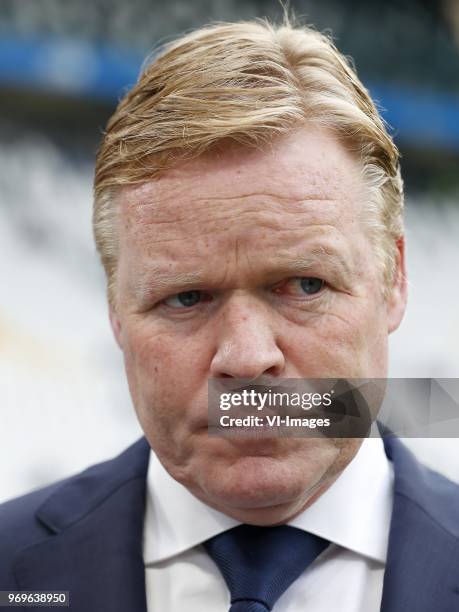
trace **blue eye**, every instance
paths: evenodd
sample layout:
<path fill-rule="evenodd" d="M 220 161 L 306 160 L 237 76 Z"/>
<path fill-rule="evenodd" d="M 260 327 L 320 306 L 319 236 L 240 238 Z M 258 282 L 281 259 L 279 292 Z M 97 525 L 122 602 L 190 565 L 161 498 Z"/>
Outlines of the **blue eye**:
<path fill-rule="evenodd" d="M 322 289 L 324 282 L 322 279 L 313 277 L 305 277 L 300 279 L 300 284 L 302 289 L 306 294 L 311 295 L 318 293 Z"/>
<path fill-rule="evenodd" d="M 195 290 L 189 291 L 181 292 L 170 297 L 164 300 L 165 304 L 174 308 L 186 308 L 194 306 L 200 302 L 202 295 L 201 291 Z"/>
<path fill-rule="evenodd" d="M 315 277 L 290 277 L 275 287 L 275 293 L 302 300 L 304 301 L 306 296 L 313 296 L 316 294 L 322 293 L 322 289 L 326 286 L 326 282 L 323 279 Z"/>

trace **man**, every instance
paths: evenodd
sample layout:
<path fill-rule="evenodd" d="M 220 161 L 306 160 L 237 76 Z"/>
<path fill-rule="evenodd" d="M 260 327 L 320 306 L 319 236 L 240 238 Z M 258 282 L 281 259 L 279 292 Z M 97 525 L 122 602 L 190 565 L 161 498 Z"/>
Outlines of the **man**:
<path fill-rule="evenodd" d="M 310 29 L 258 22 L 214 25 L 187 35 L 164 48 L 121 102 L 107 126 L 96 164 L 94 221 L 95 239 L 106 271 L 111 325 L 123 355 L 131 394 L 145 437 L 117 458 L 74 477 L 8 503 L 0 508 L 0 588 L 4 590 L 68 590 L 73 610 L 196 611 L 302 610 L 351 612 L 450 611 L 458 609 L 459 548 L 458 487 L 420 466 L 399 441 L 375 439 L 312 437 L 213 438 L 207 431 L 207 384 L 209 379 L 269 385 L 286 378 L 384 378 L 387 374 L 387 336 L 400 325 L 406 301 L 403 225 L 403 192 L 397 152 L 367 92 L 348 63 L 327 38 Z"/>

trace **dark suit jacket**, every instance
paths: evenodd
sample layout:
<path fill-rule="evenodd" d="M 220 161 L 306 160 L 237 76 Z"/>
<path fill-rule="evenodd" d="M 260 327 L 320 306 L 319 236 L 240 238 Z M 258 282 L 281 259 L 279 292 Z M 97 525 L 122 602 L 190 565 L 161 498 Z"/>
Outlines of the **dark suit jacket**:
<path fill-rule="evenodd" d="M 149 444 L 142 438 L 115 459 L 93 466 L 80 474 L 4 504 L 0 506 L 0 590 L 69 590 L 72 612 L 146 612 L 146 607 L 142 542 L 146 479 L 149 455 Z M 397 438 L 387 437 L 385 441 L 386 454 L 394 463 L 395 491 L 387 564 L 384 581 L 382 612 L 459 612 L 459 487 L 441 476 L 421 466 Z"/>

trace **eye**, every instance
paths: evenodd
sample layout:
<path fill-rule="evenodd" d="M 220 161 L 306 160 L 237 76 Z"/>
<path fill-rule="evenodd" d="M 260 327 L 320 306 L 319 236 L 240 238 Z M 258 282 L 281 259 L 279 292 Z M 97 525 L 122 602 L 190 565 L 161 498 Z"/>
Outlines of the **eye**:
<path fill-rule="evenodd" d="M 212 297 L 202 291 L 195 290 L 191 291 L 182 291 L 163 300 L 163 304 L 172 308 L 191 308 L 202 302 L 206 302 L 211 301 Z"/>
<path fill-rule="evenodd" d="M 164 300 L 164 304 L 173 308 L 187 308 L 192 307 L 199 303 L 202 299 L 203 295 L 201 291 L 197 290 L 192 290 L 178 293 Z"/>
<path fill-rule="evenodd" d="M 318 293 L 324 285 L 324 281 L 322 279 L 314 277 L 305 277 L 294 280 L 299 280 L 301 288 L 306 294 L 311 295 Z"/>
<path fill-rule="evenodd" d="M 275 287 L 275 292 L 279 294 L 285 294 L 297 298 L 303 298 L 306 296 L 312 296 L 319 293 L 326 284 L 324 280 L 316 277 L 294 277 L 285 280 Z"/>

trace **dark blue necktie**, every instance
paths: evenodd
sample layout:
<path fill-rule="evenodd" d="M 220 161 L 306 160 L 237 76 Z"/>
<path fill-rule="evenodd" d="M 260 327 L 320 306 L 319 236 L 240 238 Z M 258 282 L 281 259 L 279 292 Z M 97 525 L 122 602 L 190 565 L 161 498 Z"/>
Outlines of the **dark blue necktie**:
<path fill-rule="evenodd" d="M 327 540 L 290 526 L 260 527 L 242 524 L 210 539 L 203 544 L 208 553 L 218 566 L 230 590 L 231 600 L 230 612 L 265 612 L 272 609 L 275 603 L 284 592 L 329 544 Z"/>

